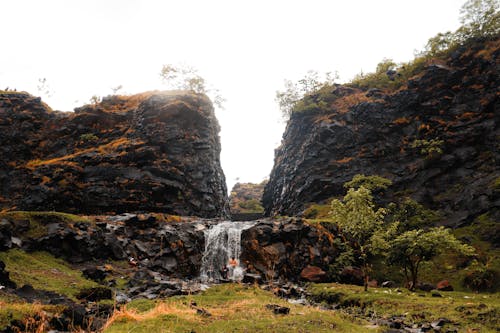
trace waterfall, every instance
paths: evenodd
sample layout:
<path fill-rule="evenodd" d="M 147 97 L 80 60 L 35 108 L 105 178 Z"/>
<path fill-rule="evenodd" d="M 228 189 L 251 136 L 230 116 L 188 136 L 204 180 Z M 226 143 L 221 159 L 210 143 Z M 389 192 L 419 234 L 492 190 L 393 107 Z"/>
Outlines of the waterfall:
<path fill-rule="evenodd" d="M 223 269 L 228 269 L 228 274 L 227 278 L 234 280 L 239 280 L 243 277 L 244 269 L 240 264 L 241 242 L 241 232 L 253 226 L 257 222 L 237 222 L 225 221 L 215 225 L 205 231 L 205 250 L 202 259 L 200 277 L 203 282 L 215 282 L 223 279 Z M 228 265 L 230 258 L 235 258 L 237 265 L 234 267 Z"/>

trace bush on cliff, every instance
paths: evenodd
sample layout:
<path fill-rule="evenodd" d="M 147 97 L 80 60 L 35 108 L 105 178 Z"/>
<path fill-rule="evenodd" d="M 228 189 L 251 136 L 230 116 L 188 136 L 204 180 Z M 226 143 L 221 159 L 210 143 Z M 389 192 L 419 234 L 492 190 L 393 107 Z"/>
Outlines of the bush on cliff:
<path fill-rule="evenodd" d="M 424 49 L 413 60 L 397 64 L 390 59 L 384 59 L 378 64 L 374 73 L 365 74 L 363 73 L 356 75 L 349 85 L 360 88 L 367 89 L 375 88 L 392 90 L 397 89 L 405 85 L 408 80 L 422 71 L 430 61 L 436 58 L 440 59 L 444 59 L 460 45 L 465 45 L 471 41 L 478 38 L 497 38 L 500 33 L 500 20 L 499 3 L 495 0 L 468 0 L 463 5 L 460 12 L 460 21 L 462 25 L 454 32 L 448 31 L 444 33 L 439 33 L 435 36 L 429 39 Z"/>

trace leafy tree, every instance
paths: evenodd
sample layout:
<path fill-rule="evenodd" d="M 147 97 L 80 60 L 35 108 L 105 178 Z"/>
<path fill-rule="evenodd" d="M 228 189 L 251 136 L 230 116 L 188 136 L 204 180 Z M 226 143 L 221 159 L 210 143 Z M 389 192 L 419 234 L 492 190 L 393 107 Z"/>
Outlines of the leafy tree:
<path fill-rule="evenodd" d="M 384 238 L 381 236 L 384 217 L 386 210 L 382 208 L 376 210 L 373 201 L 371 191 L 362 185 L 358 189 L 350 188 L 342 201 L 335 199 L 331 201 L 331 217 L 337 224 L 342 233 L 351 240 L 353 248 L 358 252 L 363 274 L 365 292 L 368 287 L 368 275 L 370 268 L 368 260 L 369 255 L 374 254 L 382 247 L 383 242 L 379 241 Z"/>
<path fill-rule="evenodd" d="M 298 104 L 304 97 L 318 91 L 324 87 L 333 85 L 335 80 L 339 78 L 337 73 L 327 72 L 324 77 L 324 81 L 320 78 L 320 74 L 316 71 L 310 70 L 304 77 L 296 82 L 289 80 L 284 80 L 284 85 L 285 89 L 282 91 L 277 91 L 275 99 L 278 103 L 280 109 L 285 120 L 289 118 L 291 114 L 295 111 Z"/>
<path fill-rule="evenodd" d="M 208 88 L 205 79 L 199 75 L 198 70 L 193 67 L 187 66 L 177 66 L 170 64 L 165 64 L 160 71 L 160 76 L 164 84 L 166 84 L 170 89 L 187 90 L 200 94 L 205 94 L 209 96 L 214 104 L 222 110 L 225 99 L 220 94 L 218 90 L 213 88 Z"/>
<path fill-rule="evenodd" d="M 477 37 L 482 36 L 486 37 L 493 36 L 497 36 L 500 32 L 500 14 L 499 10 L 500 4 L 499 0 L 467 0 L 461 8 L 460 15 L 461 13 L 460 20 L 462 26 L 456 33 L 463 35 L 463 38 Z"/>
<path fill-rule="evenodd" d="M 449 230 L 442 227 L 437 228 L 432 228 L 426 231 L 421 229 L 407 231 L 393 238 L 388 242 L 386 250 L 387 260 L 388 263 L 402 268 L 410 290 L 414 290 L 417 284 L 418 278 L 418 273 L 422 263 L 431 260 L 441 253 L 447 251 L 455 251 L 461 254 L 469 256 L 473 255 L 475 252 L 471 246 L 463 244 L 452 235 Z"/>
<path fill-rule="evenodd" d="M 356 174 L 351 181 L 345 183 L 343 188 L 352 188 L 357 189 L 362 186 L 371 191 L 382 189 L 387 189 L 388 186 L 392 185 L 392 181 L 386 178 L 376 175 L 366 176 L 363 174 Z"/>
<path fill-rule="evenodd" d="M 417 202 L 407 197 L 397 204 L 395 203 L 390 203 L 387 207 L 387 213 L 386 220 L 390 223 L 399 222 L 399 230 L 404 231 L 428 227 L 434 224 L 440 219 L 441 215 L 437 212 L 426 208 Z"/>

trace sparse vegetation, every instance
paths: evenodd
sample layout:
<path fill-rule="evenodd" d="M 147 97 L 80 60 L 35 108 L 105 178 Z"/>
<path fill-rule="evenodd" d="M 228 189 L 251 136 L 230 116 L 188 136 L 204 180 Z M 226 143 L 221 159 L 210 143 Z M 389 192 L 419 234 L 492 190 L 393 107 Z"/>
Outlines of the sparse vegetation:
<path fill-rule="evenodd" d="M 225 100 L 217 89 L 207 86 L 206 80 L 201 76 L 196 68 L 188 66 L 184 66 L 167 64 L 162 67 L 160 73 L 160 77 L 165 85 L 167 85 L 170 89 L 187 90 L 200 94 L 205 94 L 210 97 L 214 105 L 221 109 L 225 108 L 223 107 Z"/>
<path fill-rule="evenodd" d="M 90 223 L 89 219 L 79 216 L 65 213 L 55 212 L 38 212 L 16 211 L 11 212 L 6 212 L 0 213 L 0 219 L 5 219 L 15 225 L 13 226 L 20 225 L 24 221 L 28 221 L 27 227 L 23 229 L 19 230 L 19 235 L 25 238 L 36 238 L 44 236 L 47 232 L 46 225 L 50 223 L 61 223 L 66 224 L 79 222 Z"/>
<path fill-rule="evenodd" d="M 99 138 L 94 134 L 92 133 L 86 133 L 81 135 L 80 134 L 79 140 L 85 142 L 91 142 L 98 141 Z"/>
<path fill-rule="evenodd" d="M 95 287 L 99 286 L 94 282 L 86 279 L 82 276 L 81 272 L 73 269 L 61 259 L 57 259 L 45 252 L 40 252 L 28 253 L 18 249 L 13 249 L 6 252 L 0 252 L 0 260 L 6 264 L 6 270 L 9 271 L 11 280 L 15 282 L 20 287 L 27 283 L 36 289 L 40 289 L 52 291 L 74 298 L 77 293 L 82 289 Z"/>
<path fill-rule="evenodd" d="M 385 288 L 381 289 L 372 289 L 367 292 L 358 286 L 334 284 L 311 284 L 308 289 L 314 301 L 327 303 L 332 302 L 339 305 L 346 312 L 354 314 L 363 314 L 367 316 L 375 316 L 385 319 L 396 316 L 404 317 L 404 322 L 418 324 L 431 322 L 443 318 L 449 319 L 450 323 L 443 327 L 442 331 L 457 329 L 460 332 L 496 332 L 499 324 L 500 300 L 500 294 L 475 294 L 459 292 L 443 292 L 443 297 L 432 297 L 431 292 L 413 292 L 405 290 Z"/>
<path fill-rule="evenodd" d="M 119 332 L 186 332 L 190 331 L 203 332 L 270 332 L 373 332 L 373 330 L 363 326 L 364 322 L 360 320 L 353 320 L 337 313 L 299 305 L 290 304 L 255 286 L 248 287 L 234 284 L 226 284 L 213 287 L 199 295 L 175 297 L 158 302 L 142 300 L 134 301 L 123 310 L 116 312 L 109 322 L 104 332 L 108 333 Z M 283 306 L 290 307 L 290 315 L 276 315 L 270 310 L 266 308 L 266 304 L 277 304 Z M 197 313 L 196 308 L 190 307 L 191 302 L 196 302 L 198 308 L 206 310 L 212 316 L 204 316 Z"/>
<path fill-rule="evenodd" d="M 439 156 L 443 153 L 443 151 L 442 147 L 444 143 L 444 140 L 440 140 L 439 138 L 434 138 L 436 139 L 425 140 L 427 139 L 418 140 L 414 140 L 410 146 L 412 148 L 419 149 L 420 154 L 424 155 L 428 159 Z"/>
<path fill-rule="evenodd" d="M 338 79 L 338 74 L 329 72 L 324 75 L 324 79 L 320 79 L 319 72 L 311 70 L 301 79 L 296 82 L 285 80 L 284 85 L 284 91 L 276 91 L 276 100 L 282 113 L 284 119 L 288 119 L 293 112 L 306 112 L 324 108 L 328 106 L 326 102 L 320 98 L 315 101 L 312 95 L 319 92 L 323 89 L 333 85 L 335 80 Z"/>

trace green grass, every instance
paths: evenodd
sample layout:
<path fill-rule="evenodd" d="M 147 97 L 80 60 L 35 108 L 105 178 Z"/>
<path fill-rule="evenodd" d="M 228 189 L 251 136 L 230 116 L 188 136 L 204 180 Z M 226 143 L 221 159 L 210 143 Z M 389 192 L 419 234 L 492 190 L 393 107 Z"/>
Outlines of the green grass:
<path fill-rule="evenodd" d="M 74 299 L 76 294 L 82 289 L 96 287 L 98 284 L 83 277 L 81 272 L 73 269 L 66 263 L 62 260 L 56 258 L 45 252 L 40 252 L 28 253 L 17 249 L 13 249 L 6 252 L 0 252 L 0 260 L 4 262 L 6 266 L 6 270 L 10 273 L 10 279 L 16 283 L 20 287 L 25 284 L 30 284 L 36 289 L 41 289 L 56 292 L 67 296 Z"/>
<path fill-rule="evenodd" d="M 473 329 L 478 329 L 482 332 L 497 332 L 496 328 L 500 326 L 500 294 L 478 294 L 459 292 L 441 292 L 442 298 L 432 297 L 431 293 L 421 292 L 416 293 L 401 289 L 399 293 L 397 289 L 373 288 L 364 293 L 363 287 L 331 283 L 333 284 L 312 284 L 308 288 L 314 300 L 338 304 L 345 308 L 364 312 L 365 314 L 374 313 L 380 317 L 404 316 L 409 322 L 418 323 L 430 322 L 442 318 L 446 318 L 457 324 L 460 332 L 468 332 Z"/>
<path fill-rule="evenodd" d="M 14 320 L 24 321 L 28 318 L 33 318 L 37 314 L 39 318 L 43 318 L 46 312 L 54 314 L 62 311 L 64 307 L 60 306 L 35 304 L 26 303 L 12 295 L 6 294 L 0 291 L 0 330 L 2 330 Z M 38 326 L 35 322 L 32 327 Z M 26 331 L 31 331 L 27 329 Z"/>
<path fill-rule="evenodd" d="M 52 223 L 57 223 L 70 224 L 80 222 L 91 223 L 88 219 L 80 216 L 64 213 L 57 212 L 27 211 L 15 211 L 9 212 L 0 213 L 0 219 L 6 219 L 15 225 L 24 220 L 29 220 L 29 229 L 19 235 L 23 238 L 38 238 L 46 235 L 47 231 L 46 225 Z"/>
<path fill-rule="evenodd" d="M 366 322 L 356 321 L 334 312 L 321 310 L 316 308 L 290 304 L 257 287 L 247 287 L 233 284 L 215 286 L 199 295 L 175 297 L 160 301 L 137 300 L 130 303 L 124 311 L 116 313 L 104 333 L 123 332 L 207 332 L 334 332 L 378 332 L 365 326 Z M 276 315 L 266 308 L 265 304 L 277 304 L 290 307 L 290 315 Z M 207 310 L 212 316 L 207 317 L 196 314 L 196 310 L 189 306 L 191 301 L 196 302 L 198 307 Z"/>

